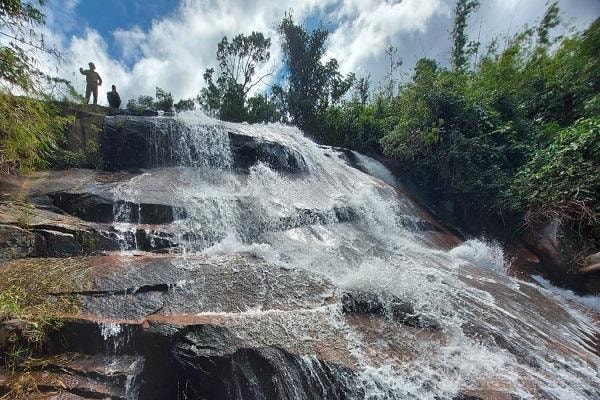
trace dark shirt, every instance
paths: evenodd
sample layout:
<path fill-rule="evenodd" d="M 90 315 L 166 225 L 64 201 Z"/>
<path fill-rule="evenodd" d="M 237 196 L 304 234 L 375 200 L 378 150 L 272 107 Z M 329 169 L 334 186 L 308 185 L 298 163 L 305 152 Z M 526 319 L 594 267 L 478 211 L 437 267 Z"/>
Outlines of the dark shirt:
<path fill-rule="evenodd" d="M 115 91 L 116 92 L 110 91 L 112 92 L 107 92 L 107 97 L 110 107 L 118 109 L 119 108 L 121 104 L 121 100 L 119 94 Z"/>

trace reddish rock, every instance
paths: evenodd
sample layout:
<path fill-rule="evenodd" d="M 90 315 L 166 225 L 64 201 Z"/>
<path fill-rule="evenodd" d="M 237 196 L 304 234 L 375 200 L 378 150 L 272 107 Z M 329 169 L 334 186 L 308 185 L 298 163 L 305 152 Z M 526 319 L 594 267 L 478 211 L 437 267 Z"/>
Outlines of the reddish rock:
<path fill-rule="evenodd" d="M 566 272 L 567 268 L 562 252 L 558 236 L 560 224 L 556 218 L 545 223 L 540 224 L 528 229 L 523 238 L 525 245 L 540 258 L 545 268 L 550 274 L 558 272 Z"/>

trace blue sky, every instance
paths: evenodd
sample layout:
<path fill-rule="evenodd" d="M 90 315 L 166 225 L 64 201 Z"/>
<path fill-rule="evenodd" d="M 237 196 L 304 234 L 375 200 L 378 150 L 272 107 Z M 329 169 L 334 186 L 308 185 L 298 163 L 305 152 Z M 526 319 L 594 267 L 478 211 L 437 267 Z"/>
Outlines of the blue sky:
<path fill-rule="evenodd" d="M 399 74 L 407 76 L 417 59 L 424 56 L 437 59 L 443 64 L 448 60 L 450 44 L 448 37 L 452 24 L 452 9 L 456 0 L 152 0 L 49 0 L 48 35 L 68 57 L 56 68 L 62 77 L 72 80 L 76 87 L 82 90 L 83 83 L 76 70 L 93 60 L 107 84 L 116 84 L 125 99 L 143 94 L 153 95 L 156 85 L 172 92 L 176 98 L 194 97 L 204 85 L 202 74 L 206 68 L 215 66 L 216 45 L 223 36 L 260 31 L 273 39 L 271 63 L 261 67 L 261 72 L 276 72 L 281 65 L 281 55 L 276 26 L 286 12 L 292 10 L 296 20 L 312 29 L 322 23 L 331 32 L 328 44 L 328 56 L 337 58 L 343 72 L 355 72 L 360 76 L 370 75 L 374 87 L 384 76 L 388 66 L 384 49 L 390 45 L 396 46 L 404 63 Z M 470 22 L 469 33 L 484 43 L 496 37 L 514 33 L 524 24 L 534 25 L 543 15 L 546 0 L 481 0 L 481 7 Z M 600 15 L 600 0 L 559 0 L 565 25 L 558 29 L 564 32 L 571 25 L 581 30 Z M 268 90 L 269 81 L 257 90 Z"/>
<path fill-rule="evenodd" d="M 145 1 L 137 0 L 85 0 L 77 3 L 73 11 L 73 22 L 77 23 L 68 25 L 72 27 L 64 32 L 70 34 L 76 34 L 78 29 L 82 26 L 86 26 L 99 32 L 108 44 L 108 53 L 115 58 L 122 57 L 121 50 L 112 33 L 118 29 L 130 29 L 137 27 L 143 30 L 150 29 L 153 21 L 166 17 L 178 8 L 178 0 L 149 0 Z"/>

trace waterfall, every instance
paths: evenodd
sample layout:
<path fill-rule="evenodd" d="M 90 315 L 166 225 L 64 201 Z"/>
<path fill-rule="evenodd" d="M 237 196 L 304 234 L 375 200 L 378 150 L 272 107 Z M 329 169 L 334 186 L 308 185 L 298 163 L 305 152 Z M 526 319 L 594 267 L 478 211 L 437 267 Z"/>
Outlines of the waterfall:
<path fill-rule="evenodd" d="M 452 249 L 444 244 L 446 235 L 424 211 L 395 187 L 397 179 L 378 161 L 353 152 L 354 163 L 344 151 L 314 143 L 295 128 L 279 124 L 249 125 L 215 121 L 198 112 L 187 112 L 173 118 L 154 118 L 150 154 L 153 165 L 114 188 L 116 228 L 136 237 L 131 204 L 153 201 L 153 187 L 168 193 L 169 202 L 184 213 L 174 218 L 167 228 L 181 253 L 182 269 L 188 256 L 252 252 L 274 267 L 307 271 L 329 279 L 342 292 L 368 293 L 380 300 L 387 316 L 399 301 L 410 306 L 407 319 L 413 328 L 395 331 L 372 331 L 380 337 L 367 337 L 336 303 L 327 308 L 328 324 L 343 335 L 345 349 L 357 359 L 355 375 L 350 377 L 341 371 L 323 371 L 324 366 L 309 355 L 295 362 L 302 364 L 281 374 L 281 391 L 293 398 L 310 398 L 317 393 L 332 393 L 330 385 L 342 385 L 347 392 L 342 398 L 391 399 L 433 399 L 457 397 L 464 387 L 481 386 L 492 392 L 508 391 L 523 398 L 583 399 L 598 393 L 598 353 L 593 347 L 597 328 L 589 316 L 575 305 L 557 302 L 555 295 L 534 285 L 506 276 L 503 251 L 495 244 L 473 239 Z M 271 148 L 285 150 L 283 154 L 260 156 L 254 162 L 241 168 L 234 153 L 232 137 L 242 137 L 250 143 L 268 143 Z M 411 354 L 404 357 L 394 352 L 393 343 L 410 343 Z M 241 313 L 261 312 L 291 325 L 277 310 L 248 310 Z M 301 391 L 302 378 L 323 389 L 309 394 Z M 300 167 L 283 170 L 272 166 L 283 161 Z M 259 399 L 260 382 L 251 391 Z M 122 249 L 136 248 L 136 244 L 129 242 Z M 379 348 L 381 354 L 374 354 L 366 349 Z M 294 335 L 297 328 L 290 327 L 289 335 Z M 562 351 L 568 342 L 570 351 Z"/>

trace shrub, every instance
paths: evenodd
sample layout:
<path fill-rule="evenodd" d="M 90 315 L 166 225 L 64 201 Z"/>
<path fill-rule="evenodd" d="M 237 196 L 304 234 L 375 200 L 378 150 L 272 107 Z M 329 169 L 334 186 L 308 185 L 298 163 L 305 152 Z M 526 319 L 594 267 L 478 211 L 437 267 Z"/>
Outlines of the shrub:
<path fill-rule="evenodd" d="M 36 168 L 44 168 L 49 166 L 49 161 L 72 118 L 61 116 L 58 109 L 54 106 L 44 101 L 25 97 L 19 97 L 4 93 L 0 93 L 0 167 L 3 172 L 10 172 L 15 169 L 28 170 Z"/>

